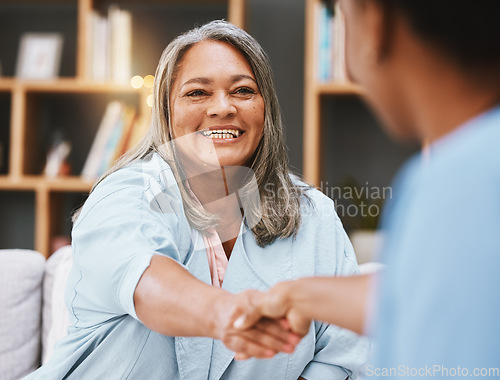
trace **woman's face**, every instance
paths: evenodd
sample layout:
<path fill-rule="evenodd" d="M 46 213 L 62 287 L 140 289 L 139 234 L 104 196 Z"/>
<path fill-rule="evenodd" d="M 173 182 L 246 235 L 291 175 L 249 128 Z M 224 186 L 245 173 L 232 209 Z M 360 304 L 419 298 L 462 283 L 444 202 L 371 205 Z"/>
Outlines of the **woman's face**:
<path fill-rule="evenodd" d="M 253 155 L 262 137 L 264 124 L 264 102 L 249 63 L 240 51 L 227 43 L 212 41 L 203 41 L 191 47 L 185 54 L 180 63 L 178 73 L 170 93 L 171 127 L 176 144 L 182 155 L 185 165 L 204 166 L 216 169 L 225 166 L 248 166 Z"/>

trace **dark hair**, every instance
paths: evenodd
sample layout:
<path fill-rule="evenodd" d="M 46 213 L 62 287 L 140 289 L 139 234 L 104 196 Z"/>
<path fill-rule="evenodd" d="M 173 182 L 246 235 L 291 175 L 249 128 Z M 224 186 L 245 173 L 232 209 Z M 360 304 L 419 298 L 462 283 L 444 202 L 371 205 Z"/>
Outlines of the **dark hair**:
<path fill-rule="evenodd" d="M 500 29 L 499 25 L 500 5 L 500 0 L 373 0 L 379 2 L 388 12 L 400 12 L 408 21 L 414 32 L 424 40 L 434 45 L 457 62 L 461 66 L 467 69 L 487 66 L 493 69 L 500 66 Z"/>

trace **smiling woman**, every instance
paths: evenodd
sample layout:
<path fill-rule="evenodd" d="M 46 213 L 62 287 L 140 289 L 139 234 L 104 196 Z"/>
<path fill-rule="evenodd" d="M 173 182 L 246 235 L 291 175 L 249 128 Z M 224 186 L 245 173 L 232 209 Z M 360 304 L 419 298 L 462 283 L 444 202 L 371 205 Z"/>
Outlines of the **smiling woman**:
<path fill-rule="evenodd" d="M 264 319 L 244 332 L 234 328 L 234 321 L 249 310 L 261 293 L 254 289 L 266 290 L 277 282 L 315 274 L 345 275 L 358 273 L 355 255 L 330 199 L 292 176 L 288 169 L 281 117 L 268 59 L 259 44 L 243 30 L 223 21 L 214 21 L 180 36 L 166 47 L 156 73 L 151 127 L 143 141 L 97 183 L 75 221 L 73 235 L 74 266 L 68 280 L 67 299 L 71 325 L 68 336 L 58 345 L 50 361 L 34 374 L 34 378 L 76 378 L 257 379 L 343 379 L 357 374 L 367 355 L 368 341 L 352 333 L 320 322 L 311 324 L 299 333 L 290 332 L 288 321 Z M 233 351 L 268 360 L 235 362 Z M 300 350 L 295 348 L 303 335 Z M 274 356 L 280 352 L 291 354 Z"/>

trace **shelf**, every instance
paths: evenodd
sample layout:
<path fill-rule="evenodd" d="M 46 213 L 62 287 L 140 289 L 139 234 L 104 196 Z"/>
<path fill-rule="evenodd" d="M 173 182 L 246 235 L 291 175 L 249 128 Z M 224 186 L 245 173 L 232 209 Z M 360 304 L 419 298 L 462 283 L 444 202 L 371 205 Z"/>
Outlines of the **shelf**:
<path fill-rule="evenodd" d="M 87 181 L 75 176 L 64 177 L 51 179 L 43 176 L 23 176 L 19 177 L 5 176 L 0 176 L 0 190 L 19 190 L 30 191 L 43 190 L 59 192 L 61 191 L 68 192 L 89 192 L 93 185 L 93 182 Z"/>
<path fill-rule="evenodd" d="M 20 178 L 11 177 L 13 176 L 2 175 L 0 178 L 0 190 L 8 190 L 33 191 L 36 187 L 36 182 L 30 179 Z"/>
<path fill-rule="evenodd" d="M 84 93 L 140 93 L 145 90 L 144 88 L 138 89 L 133 88 L 129 85 L 112 83 L 83 81 L 84 80 L 72 79 L 60 79 L 55 81 L 19 81 L 18 85 L 23 87 L 30 92 L 58 92 L 63 93 L 67 92 Z"/>
<path fill-rule="evenodd" d="M 81 80 L 76 78 L 62 78 L 54 80 L 25 80 L 5 77 L 0 79 L 0 91 L 6 92 L 8 91 L 19 90 L 27 92 L 58 93 L 115 93 L 138 94 L 151 92 L 152 90 L 144 87 L 137 89 L 132 87 L 128 84 L 119 84 L 111 82 L 101 82 Z"/>
<path fill-rule="evenodd" d="M 361 86 L 351 83 L 347 82 L 345 83 L 318 83 L 316 86 L 316 92 L 321 95 L 363 95 L 364 91 Z"/>
<path fill-rule="evenodd" d="M 152 3 L 150 4 L 161 3 L 179 3 L 204 4 L 208 3 L 211 4 L 215 4 L 219 3 L 224 4 L 229 2 L 226 0 L 143 0 L 139 3 L 144 4 Z M 140 2 L 136 0 L 114 0 L 113 3 L 122 4 L 132 4 Z M 97 4 L 105 2 L 104 0 L 93 0 Z"/>
<path fill-rule="evenodd" d="M 48 3 L 49 4 L 76 4 L 76 0 L 23 0 L 0 0 L 0 5 L 7 5 L 12 4 L 19 5 L 40 4 L 44 5 Z"/>
<path fill-rule="evenodd" d="M 102 82 L 82 80 L 77 78 L 60 78 L 53 80 L 25 80 L 8 77 L 0 78 L 0 91 L 10 91 L 16 89 L 21 89 L 28 92 L 42 92 L 47 93 L 51 92 L 68 93 L 133 93 L 150 92 L 150 90 L 144 87 L 136 89 L 127 84 L 119 84 L 111 82 Z"/>
<path fill-rule="evenodd" d="M 10 91 L 13 89 L 16 82 L 15 79 L 12 78 L 0 77 L 0 91 Z"/>

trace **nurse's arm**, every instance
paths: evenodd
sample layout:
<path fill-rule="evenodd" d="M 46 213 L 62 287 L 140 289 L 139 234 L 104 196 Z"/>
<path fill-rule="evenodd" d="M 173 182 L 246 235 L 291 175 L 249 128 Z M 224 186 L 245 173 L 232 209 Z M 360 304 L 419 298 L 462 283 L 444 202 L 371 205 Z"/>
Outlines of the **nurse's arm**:
<path fill-rule="evenodd" d="M 292 329 L 301 335 L 306 334 L 311 320 L 317 320 L 336 325 L 340 327 L 349 329 L 359 334 L 363 334 L 367 310 L 367 301 L 374 275 L 361 275 L 346 277 L 310 277 L 279 283 L 260 297 L 259 301 L 251 312 L 239 318 L 235 323 L 236 327 L 243 330 L 250 327 L 262 317 L 279 318 L 287 317 Z"/>
<path fill-rule="evenodd" d="M 261 358 L 271 357 L 280 352 L 292 352 L 299 340 L 297 335 L 288 331 L 277 321 L 267 319 L 249 329 L 242 331 L 236 330 L 233 326 L 235 318 L 249 311 L 260 292 L 254 291 L 248 291 L 235 295 L 219 288 L 210 286 L 194 277 L 176 261 L 164 256 L 154 255 L 150 265 L 143 274 L 134 292 L 135 311 L 140 321 L 149 328 L 164 335 L 173 336 L 201 336 L 219 339 L 232 351 L 245 352 L 249 355 Z"/>

